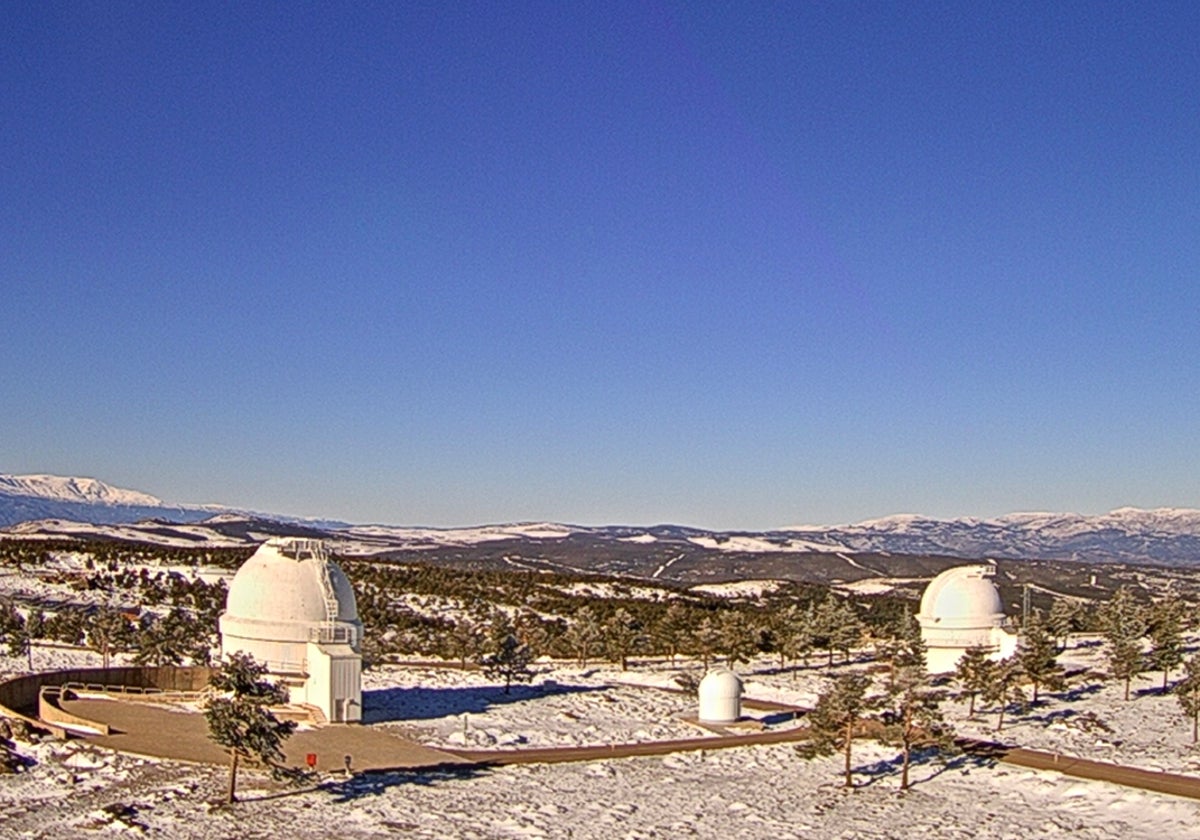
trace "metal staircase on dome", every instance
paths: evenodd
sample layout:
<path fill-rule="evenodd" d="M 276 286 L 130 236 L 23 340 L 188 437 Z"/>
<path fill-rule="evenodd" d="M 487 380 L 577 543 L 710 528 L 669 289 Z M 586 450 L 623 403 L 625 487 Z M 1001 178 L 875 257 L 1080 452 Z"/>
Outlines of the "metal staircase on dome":
<path fill-rule="evenodd" d="M 298 561 L 309 559 L 315 560 L 315 567 L 323 598 L 325 619 L 321 627 L 312 629 L 311 640 L 320 643 L 352 643 L 350 628 L 339 626 L 339 604 L 330 574 L 330 565 L 328 553 L 323 541 L 312 539 L 296 539 L 291 541 L 286 555 Z"/>

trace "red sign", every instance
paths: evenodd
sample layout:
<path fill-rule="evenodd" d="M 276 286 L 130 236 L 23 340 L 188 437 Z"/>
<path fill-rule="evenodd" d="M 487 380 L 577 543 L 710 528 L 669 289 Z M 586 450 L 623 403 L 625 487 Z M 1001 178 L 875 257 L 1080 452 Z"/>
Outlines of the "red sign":
<path fill-rule="evenodd" d="M 317 763 L 317 753 L 307 753 L 306 756 L 306 764 L 310 769 L 314 769 Z"/>

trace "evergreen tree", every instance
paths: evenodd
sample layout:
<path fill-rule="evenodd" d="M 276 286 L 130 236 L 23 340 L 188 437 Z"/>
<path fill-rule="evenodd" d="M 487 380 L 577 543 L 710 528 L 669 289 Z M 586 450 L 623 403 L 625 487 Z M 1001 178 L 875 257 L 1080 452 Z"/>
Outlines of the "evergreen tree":
<path fill-rule="evenodd" d="M 886 663 L 888 667 L 888 686 L 889 692 L 895 685 L 899 669 L 910 666 L 919 661 L 922 672 L 926 666 L 924 645 L 920 635 L 920 627 L 906 606 L 905 609 L 893 617 L 877 630 L 877 636 L 874 644 L 877 660 Z"/>
<path fill-rule="evenodd" d="M 984 703 L 998 705 L 998 712 L 997 732 L 1002 729 L 1006 711 L 1011 704 L 1025 705 L 1026 699 L 1021 683 L 1023 675 L 1018 660 L 1013 656 L 995 663 L 990 672 L 988 681 L 981 691 L 981 698 Z"/>
<path fill-rule="evenodd" d="M 446 642 L 452 657 L 458 660 L 461 668 L 465 669 L 468 661 L 476 659 L 480 654 L 483 641 L 483 633 L 482 628 L 467 616 L 461 616 L 453 625 L 446 637 Z"/>
<path fill-rule="evenodd" d="M 1184 659 L 1183 644 L 1184 605 L 1177 596 L 1171 594 L 1152 605 L 1149 618 L 1149 635 L 1151 642 L 1149 657 L 1152 663 L 1163 672 L 1162 693 L 1167 694 L 1170 670 L 1179 666 Z"/>
<path fill-rule="evenodd" d="M 619 607 L 603 625 L 605 650 L 608 657 L 619 662 L 622 671 L 627 670 L 629 656 L 643 639 L 641 625 L 627 609 Z"/>
<path fill-rule="evenodd" d="M 26 625 L 31 638 L 38 639 L 44 638 L 46 633 L 46 616 L 44 611 L 40 609 L 32 609 L 29 614 L 26 621 Z"/>
<path fill-rule="evenodd" d="M 1044 686 L 1052 690 L 1061 688 L 1063 681 L 1062 669 L 1057 662 L 1057 646 L 1041 617 L 1040 612 L 1035 611 L 1022 630 L 1017 653 L 1017 659 L 1021 669 L 1032 684 L 1033 690 L 1032 702 L 1036 704 L 1039 699 L 1039 688 Z"/>
<path fill-rule="evenodd" d="M 1193 745 L 1200 740 L 1200 655 L 1194 655 L 1186 660 L 1184 664 L 1184 677 L 1176 683 L 1173 689 L 1180 707 L 1193 722 Z"/>
<path fill-rule="evenodd" d="M 7 643 L 9 650 L 9 655 L 15 657 L 27 654 L 28 639 L 25 619 L 21 614 L 11 603 L 0 604 L 0 643 Z"/>
<path fill-rule="evenodd" d="M 668 654 L 673 665 L 690 629 L 688 611 L 680 602 L 674 601 L 668 606 L 659 619 L 653 626 L 652 633 L 652 638 L 660 650 L 664 650 Z"/>
<path fill-rule="evenodd" d="M 603 638 L 603 628 L 594 611 L 588 606 L 584 606 L 575 613 L 568 626 L 564 639 L 576 656 L 580 667 L 585 667 L 593 651 L 601 642 Z"/>
<path fill-rule="evenodd" d="M 819 644 L 828 650 L 828 665 L 832 667 L 834 651 L 840 651 L 848 662 L 850 650 L 861 642 L 863 630 L 862 624 L 853 608 L 847 601 L 833 597 L 828 597 L 817 608 L 814 614 L 814 632 Z"/>
<path fill-rule="evenodd" d="M 903 652 L 893 656 L 894 668 L 888 693 L 889 705 L 881 716 L 883 742 L 899 745 L 902 749 L 901 792 L 909 789 L 909 772 L 912 748 L 919 742 L 932 743 L 946 749 L 953 747 L 953 731 L 945 721 L 939 707 L 946 693 L 932 686 L 928 678 L 924 645 L 918 633 L 914 640 L 905 643 Z"/>
<path fill-rule="evenodd" d="M 1130 589 L 1124 586 L 1119 588 L 1102 610 L 1101 615 L 1104 636 L 1108 644 L 1107 654 L 1110 672 L 1114 678 L 1124 680 L 1124 699 L 1129 700 L 1131 679 L 1142 670 L 1142 639 L 1146 630 L 1145 612 L 1135 599 Z"/>
<path fill-rule="evenodd" d="M 186 640 L 176 636 L 165 622 L 150 612 L 140 623 L 134 638 L 135 652 L 134 661 L 139 664 L 146 664 L 158 667 L 166 665 L 179 665 L 185 657 L 183 651 Z"/>
<path fill-rule="evenodd" d="M 256 759 L 276 773 L 283 758 L 282 742 L 295 730 L 295 722 L 277 720 L 269 709 L 287 702 L 287 694 L 284 688 L 265 679 L 266 666 L 257 662 L 248 654 L 234 653 L 210 676 L 210 686 L 221 694 L 210 700 L 205 711 L 210 739 L 228 750 L 231 758 L 228 802 L 236 801 L 237 772 L 240 759 Z"/>
<path fill-rule="evenodd" d="M 811 619 L 811 611 L 802 610 L 797 604 L 792 604 L 773 614 L 771 620 L 771 626 L 775 641 L 775 649 L 779 658 L 780 670 L 786 669 L 788 661 L 802 659 L 806 662 L 812 647 L 813 639 Z"/>
<path fill-rule="evenodd" d="M 1055 638 L 1059 651 L 1065 650 L 1067 637 L 1077 629 L 1077 624 L 1079 613 L 1079 608 L 1076 602 L 1060 598 L 1053 601 L 1047 620 L 1047 627 L 1049 631 Z"/>
<path fill-rule="evenodd" d="M 103 606 L 86 623 L 86 641 L 89 648 L 102 656 L 103 668 L 109 668 L 111 654 L 125 649 L 132 639 L 132 628 L 129 621 L 119 612 L 111 607 Z"/>
<path fill-rule="evenodd" d="M 692 634 L 692 646 L 697 655 L 701 657 L 703 668 L 707 671 L 715 652 L 719 649 L 721 641 L 721 634 L 718 626 L 711 616 L 705 615 L 695 628 Z"/>
<path fill-rule="evenodd" d="M 509 694 L 512 681 L 527 682 L 532 679 L 533 673 L 529 666 L 532 659 L 528 646 L 519 639 L 516 628 L 509 617 L 502 613 L 498 613 L 492 621 L 487 645 L 488 651 L 483 657 L 480 664 L 487 675 L 492 678 L 502 678 L 504 682 L 504 693 Z"/>
<path fill-rule="evenodd" d="M 717 627 L 720 649 L 726 659 L 727 665 L 731 668 L 740 662 L 748 662 L 754 653 L 754 637 L 749 623 L 744 614 L 737 610 L 728 610 L 718 614 Z"/>
<path fill-rule="evenodd" d="M 844 787 L 849 788 L 853 787 L 851 768 L 851 750 L 855 727 L 876 704 L 866 696 L 871 681 L 868 676 L 856 672 L 839 675 L 826 690 L 820 694 L 813 710 L 807 717 L 810 738 L 796 749 L 800 754 L 809 757 L 834 754 L 840 751 L 844 756 Z"/>

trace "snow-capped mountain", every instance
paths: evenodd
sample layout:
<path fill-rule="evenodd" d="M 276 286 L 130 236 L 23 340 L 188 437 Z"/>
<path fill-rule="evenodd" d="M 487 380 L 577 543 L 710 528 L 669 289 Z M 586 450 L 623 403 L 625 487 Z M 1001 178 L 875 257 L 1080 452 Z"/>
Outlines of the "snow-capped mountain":
<path fill-rule="evenodd" d="M 886 554 L 978 558 L 1066 560 L 1200 566 L 1200 510 L 1177 508 L 1141 509 L 1124 507 L 1098 516 L 1067 513 L 1015 513 L 991 519 L 967 518 L 941 519 L 905 514 L 839 526 L 806 526 L 758 532 L 718 532 L 673 525 L 584 527 L 550 523 L 517 523 L 450 529 L 378 525 L 351 526 L 347 523 L 250 512 L 214 505 L 171 505 L 143 492 L 116 488 L 95 479 L 34 475 L 0 475 L 0 524 L 12 534 L 85 536 L 91 524 L 96 536 L 121 539 L 178 540 L 179 544 L 253 542 L 275 532 L 323 536 L 352 553 L 421 550 L 505 543 L 540 545 L 562 543 L 607 556 L 683 551 L 720 555 L 815 555 Z M 168 535 L 164 521 L 187 527 Z M 148 519 L 158 522 L 142 527 L 135 524 Z M 126 526 L 117 532 L 98 526 Z"/>
<path fill-rule="evenodd" d="M 787 533 L 804 539 L 832 541 L 854 551 L 949 555 L 957 557 L 1033 558 L 1069 560 L 1182 563 L 1200 563 L 1200 510 L 1177 508 L 1143 509 L 1124 507 L 1097 516 L 1068 513 L 1015 513 L 991 519 L 964 518 L 938 519 L 913 515 L 901 515 L 829 528 L 787 529 Z"/>
<path fill-rule="evenodd" d="M 48 475 L 0 475 L 0 493 L 11 495 L 30 496 L 63 502 L 129 506 L 161 507 L 165 504 L 156 497 L 139 491 L 117 488 L 93 478 L 67 477 Z"/>
<path fill-rule="evenodd" d="M 97 524 L 114 524 L 129 523 L 149 518 L 164 518 L 182 522 L 198 521 L 211 515 L 214 511 L 206 507 L 168 504 L 150 494 L 111 486 L 97 479 L 46 475 L 0 475 L 0 527 L 37 519 L 58 519 Z"/>
<path fill-rule="evenodd" d="M 319 528 L 343 527 L 346 523 L 330 520 L 310 520 L 299 517 L 259 513 L 210 504 L 172 504 L 140 491 L 115 487 L 97 479 L 46 475 L 0 475 L 0 528 L 36 520 L 52 520 L 99 525 L 123 525 L 150 519 L 164 520 L 176 523 L 196 523 L 221 514 L 228 514 L 238 518 L 259 517 L 283 523 L 300 523 Z"/>

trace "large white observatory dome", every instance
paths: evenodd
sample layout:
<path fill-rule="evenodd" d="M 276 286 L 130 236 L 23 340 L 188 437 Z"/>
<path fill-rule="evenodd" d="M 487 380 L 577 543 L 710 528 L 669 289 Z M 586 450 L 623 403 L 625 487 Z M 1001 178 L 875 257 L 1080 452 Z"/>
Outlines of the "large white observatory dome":
<path fill-rule="evenodd" d="M 297 628 L 303 624 L 302 639 L 307 641 L 307 626 L 329 620 L 351 623 L 359 621 L 353 588 L 343 572 L 335 563 L 329 562 L 320 541 L 276 538 L 267 541 L 240 567 L 229 587 L 226 615 Z M 327 596 L 323 577 L 327 572 L 332 603 Z"/>
<path fill-rule="evenodd" d="M 979 626 L 981 622 L 988 623 L 1004 618 L 1003 605 L 997 589 L 990 579 L 994 573 L 992 567 L 979 565 L 952 568 L 940 574 L 928 585 L 921 599 L 919 615 L 928 617 L 945 626 Z"/>
<path fill-rule="evenodd" d="M 322 542 L 316 540 L 277 538 L 268 540 L 241 566 L 231 582 L 225 610 L 219 621 L 223 656 L 235 652 L 249 653 L 289 687 L 290 702 L 316 706 L 328 721 L 352 721 L 361 719 L 361 657 L 362 625 L 358 617 L 353 587 L 340 568 L 329 559 Z"/>
<path fill-rule="evenodd" d="M 1001 659 L 1011 655 L 1016 650 L 1017 636 L 1010 629 L 999 593 L 992 580 L 996 569 L 990 565 L 972 565 L 951 568 L 936 576 L 923 593 L 917 618 L 927 650 L 928 669 L 932 674 L 952 671 L 968 648 L 977 647 L 984 648 L 992 659 Z"/>

